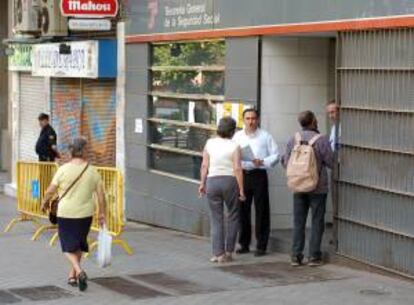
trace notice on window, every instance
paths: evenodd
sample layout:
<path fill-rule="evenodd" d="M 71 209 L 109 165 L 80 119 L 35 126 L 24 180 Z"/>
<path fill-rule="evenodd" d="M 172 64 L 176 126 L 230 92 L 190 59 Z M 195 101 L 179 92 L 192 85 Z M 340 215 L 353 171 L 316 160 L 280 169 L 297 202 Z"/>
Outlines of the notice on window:
<path fill-rule="evenodd" d="M 139 118 L 135 120 L 135 133 L 142 134 L 143 132 L 143 120 Z"/>
<path fill-rule="evenodd" d="M 252 106 L 248 104 L 238 103 L 234 103 L 226 102 L 222 104 L 217 104 L 216 108 L 217 114 L 217 124 L 218 124 L 221 118 L 230 116 L 231 117 L 236 121 L 238 129 L 239 128 L 243 128 L 243 113 L 245 109 L 252 108 Z"/>

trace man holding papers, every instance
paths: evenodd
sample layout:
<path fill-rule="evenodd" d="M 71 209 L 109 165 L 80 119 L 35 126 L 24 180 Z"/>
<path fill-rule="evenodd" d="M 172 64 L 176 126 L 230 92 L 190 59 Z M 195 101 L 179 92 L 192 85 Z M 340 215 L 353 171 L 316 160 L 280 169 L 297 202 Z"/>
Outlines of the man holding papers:
<path fill-rule="evenodd" d="M 256 219 L 255 231 L 257 242 L 255 256 L 262 256 L 266 254 L 267 245 L 270 231 L 270 209 L 267 171 L 275 166 L 279 160 L 279 155 L 278 148 L 272 136 L 267 132 L 259 128 L 259 114 L 257 110 L 253 109 L 248 109 L 243 112 L 244 129 L 236 133 L 233 139 L 241 148 L 242 160 L 242 165 L 244 173 L 244 180 L 246 201 L 241 203 L 240 214 L 240 232 L 239 241 L 240 247 L 236 253 L 241 254 L 250 253 L 251 233 L 251 209 L 252 203 L 254 200 Z"/>

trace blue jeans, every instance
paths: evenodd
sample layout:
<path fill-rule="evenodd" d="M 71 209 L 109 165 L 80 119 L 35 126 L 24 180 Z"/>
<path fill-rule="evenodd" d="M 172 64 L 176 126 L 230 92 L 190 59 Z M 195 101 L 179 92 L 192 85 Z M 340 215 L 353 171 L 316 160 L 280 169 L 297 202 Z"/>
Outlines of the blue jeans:
<path fill-rule="evenodd" d="M 322 258 L 321 245 L 322 238 L 325 228 L 325 217 L 327 194 L 297 193 L 294 196 L 294 229 L 293 238 L 292 255 L 303 258 L 303 252 L 305 245 L 305 238 L 306 222 L 309 210 L 311 209 L 312 222 L 311 227 L 311 236 L 309 246 L 309 256 L 313 258 L 320 259 Z"/>

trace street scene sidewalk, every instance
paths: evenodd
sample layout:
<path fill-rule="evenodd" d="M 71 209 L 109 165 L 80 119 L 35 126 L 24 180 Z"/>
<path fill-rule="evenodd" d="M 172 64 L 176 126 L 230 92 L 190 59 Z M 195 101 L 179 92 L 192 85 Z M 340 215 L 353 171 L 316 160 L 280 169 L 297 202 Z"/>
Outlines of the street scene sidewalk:
<path fill-rule="evenodd" d="M 66 279 L 68 268 L 67 263 L 58 246 L 52 247 L 47 245 L 52 233 L 43 235 L 38 242 L 29 241 L 34 229 L 32 223 L 18 223 L 10 233 L 0 233 L 0 304 L 178 304 L 182 305 L 189 304 L 217 305 L 222 304 L 353 304 L 414 304 L 414 284 L 410 281 L 357 270 L 331 264 L 318 268 L 303 267 L 295 268 L 289 266 L 288 256 L 274 253 L 259 259 L 252 255 L 238 256 L 233 264 L 217 265 L 209 263 L 211 248 L 209 240 L 177 232 L 135 224 L 128 224 L 125 237 L 134 249 L 134 255 L 129 256 L 120 249 L 114 246 L 112 266 L 104 269 L 99 268 L 93 256 L 86 260 L 84 266 L 90 278 L 89 290 L 81 294 L 77 289 L 67 286 Z M 0 195 L 0 225 L 2 230 L 12 218 L 16 216 L 15 200 Z"/>

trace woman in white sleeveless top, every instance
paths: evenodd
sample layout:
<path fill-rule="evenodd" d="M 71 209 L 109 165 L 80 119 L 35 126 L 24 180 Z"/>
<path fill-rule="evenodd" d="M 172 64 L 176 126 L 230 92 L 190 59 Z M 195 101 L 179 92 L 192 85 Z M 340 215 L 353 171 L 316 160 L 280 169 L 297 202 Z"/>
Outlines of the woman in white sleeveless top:
<path fill-rule="evenodd" d="M 239 208 L 240 202 L 245 200 L 241 162 L 240 149 L 238 145 L 232 141 L 236 128 L 236 123 L 231 117 L 227 117 L 220 120 L 217 132 L 218 137 L 214 138 L 208 140 L 203 153 L 203 161 L 201 169 L 201 181 L 199 189 L 200 196 L 207 195 L 208 200 L 211 213 L 210 222 L 213 253 L 212 262 L 224 262 L 231 261 L 234 250 L 239 227 Z M 227 219 L 225 219 L 224 212 L 224 205 L 227 209 Z"/>

